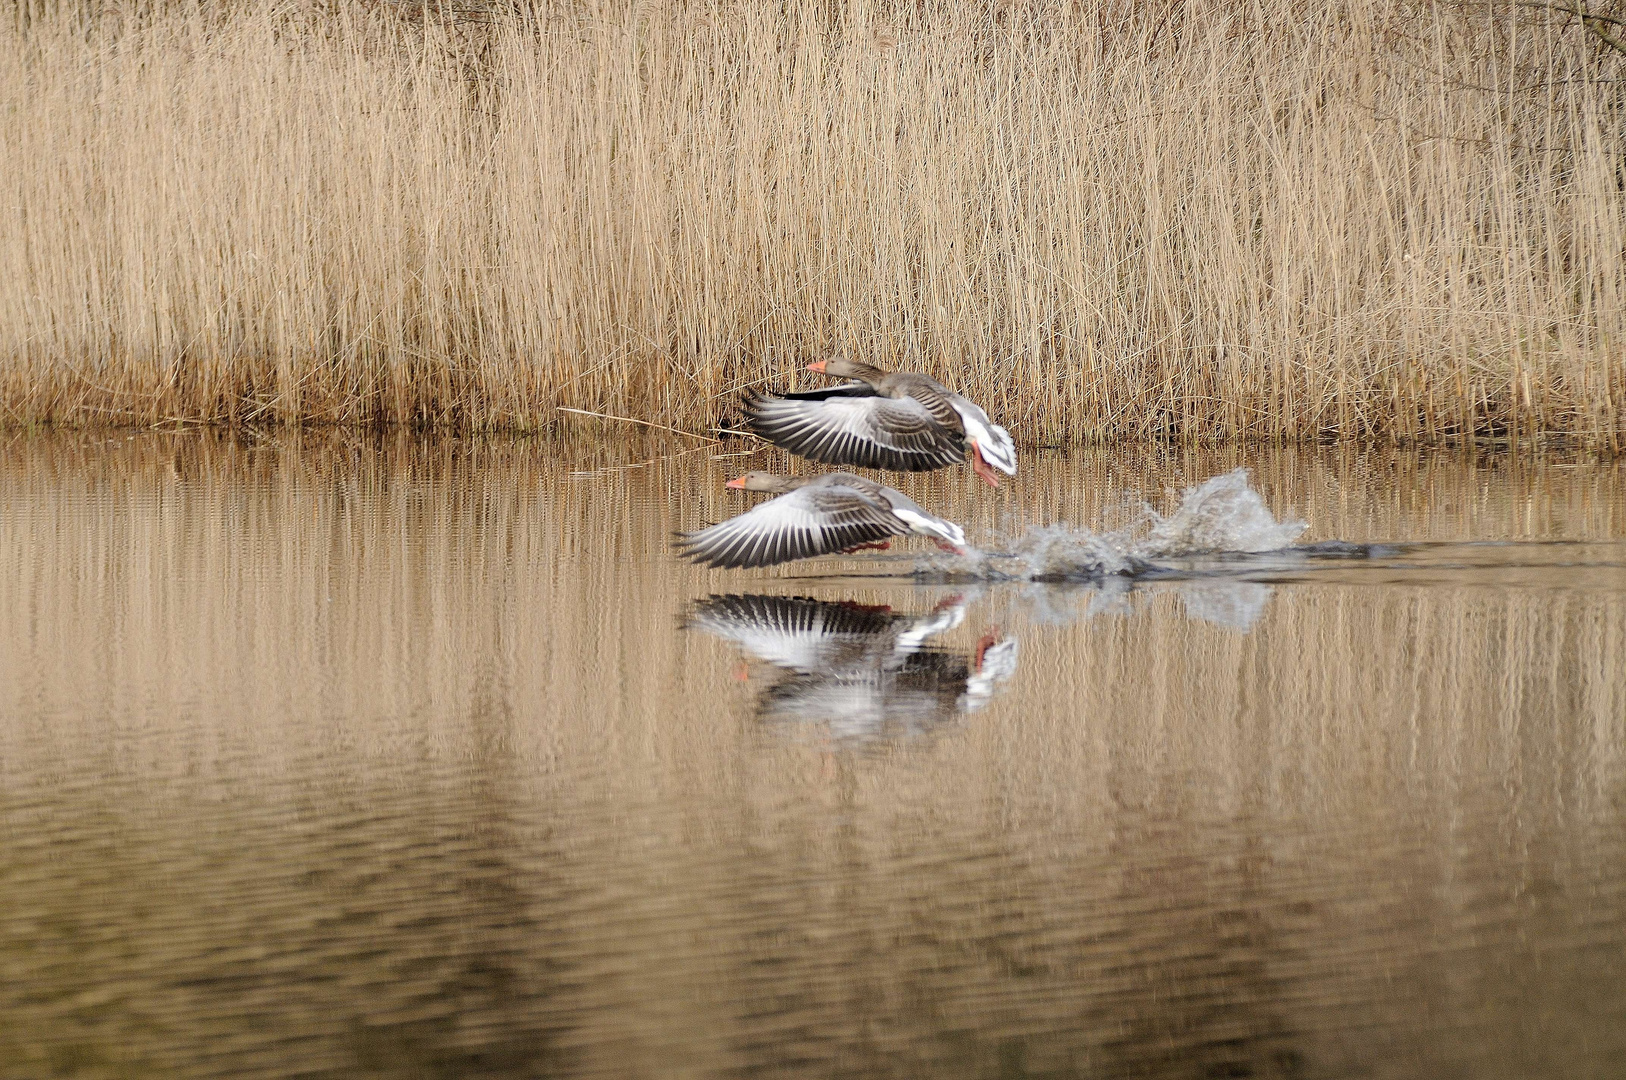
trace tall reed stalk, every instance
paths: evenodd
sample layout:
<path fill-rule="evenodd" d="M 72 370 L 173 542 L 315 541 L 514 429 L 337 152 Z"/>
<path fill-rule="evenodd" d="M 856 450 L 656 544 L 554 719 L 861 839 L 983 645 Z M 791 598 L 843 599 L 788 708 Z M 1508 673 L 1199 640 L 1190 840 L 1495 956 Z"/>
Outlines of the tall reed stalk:
<path fill-rule="evenodd" d="M 1562 12 L 1508 2 L 1426 7 L 1395 0 L 1033 4 L 786 3 L 590 4 L 469 18 L 423 8 L 273 5 L 99 10 L 16 4 L 0 44 L 0 423 L 339 422 L 530 428 L 559 421 L 559 405 L 699 428 L 724 418 L 738 387 L 783 383 L 798 364 L 836 348 L 945 375 L 1032 442 L 1168 435 L 1197 439 L 1564 437 L 1617 450 L 1626 431 L 1625 58 Z"/>

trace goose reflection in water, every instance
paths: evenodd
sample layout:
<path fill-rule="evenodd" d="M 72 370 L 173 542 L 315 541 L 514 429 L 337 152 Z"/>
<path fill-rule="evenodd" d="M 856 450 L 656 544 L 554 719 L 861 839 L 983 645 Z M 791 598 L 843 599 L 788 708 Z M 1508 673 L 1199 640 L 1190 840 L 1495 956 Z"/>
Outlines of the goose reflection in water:
<path fill-rule="evenodd" d="M 838 739 L 863 739 L 921 732 L 980 708 L 1015 672 L 1019 647 L 1016 639 L 989 629 L 968 653 L 928 645 L 928 640 L 963 623 L 968 602 L 955 595 L 924 614 L 899 614 L 888 607 L 770 595 L 719 595 L 694 603 L 683 625 L 733 642 L 753 658 L 771 665 L 784 673 L 758 696 L 758 716 L 779 723 L 823 723 Z"/>

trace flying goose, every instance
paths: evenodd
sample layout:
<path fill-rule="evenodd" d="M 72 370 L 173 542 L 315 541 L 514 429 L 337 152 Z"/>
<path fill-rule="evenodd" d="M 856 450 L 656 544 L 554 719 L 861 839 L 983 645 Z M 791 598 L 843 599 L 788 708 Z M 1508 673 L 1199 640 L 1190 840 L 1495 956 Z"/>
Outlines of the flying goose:
<path fill-rule="evenodd" d="M 916 533 L 932 538 L 941 548 L 963 553 L 966 541 L 961 527 L 927 512 L 902 493 L 871 480 L 841 471 L 810 478 L 751 472 L 726 483 L 728 488 L 778 493 L 778 497 L 711 527 L 678 536 L 679 551 L 699 563 L 717 568 L 764 567 L 798 559 L 888 545 L 892 537 Z"/>
<path fill-rule="evenodd" d="M 772 443 L 815 462 L 905 471 L 928 471 L 970 460 L 975 472 L 992 486 L 999 486 L 994 468 L 1014 476 L 1017 468 L 1015 445 L 1006 429 L 992 422 L 982 408 L 922 373 L 888 372 L 839 355 L 808 365 L 810 371 L 855 381 L 830 389 L 781 395 L 747 394 L 743 407 L 753 432 Z"/>

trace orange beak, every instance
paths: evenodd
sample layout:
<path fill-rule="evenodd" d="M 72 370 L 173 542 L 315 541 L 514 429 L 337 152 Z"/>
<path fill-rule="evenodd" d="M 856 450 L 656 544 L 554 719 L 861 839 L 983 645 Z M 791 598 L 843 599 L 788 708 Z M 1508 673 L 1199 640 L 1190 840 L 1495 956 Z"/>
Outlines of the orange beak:
<path fill-rule="evenodd" d="M 806 370 L 816 372 L 821 374 L 825 373 L 826 360 L 820 360 L 807 366 Z"/>
<path fill-rule="evenodd" d="M 743 489 L 745 485 L 744 477 L 729 480 L 725 483 L 725 487 L 731 489 Z"/>

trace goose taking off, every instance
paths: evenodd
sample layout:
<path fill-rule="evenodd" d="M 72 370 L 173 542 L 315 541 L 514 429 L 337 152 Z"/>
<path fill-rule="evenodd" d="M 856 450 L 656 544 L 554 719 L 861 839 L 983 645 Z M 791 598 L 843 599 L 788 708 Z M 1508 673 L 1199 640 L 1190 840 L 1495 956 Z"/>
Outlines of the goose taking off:
<path fill-rule="evenodd" d="M 980 406 L 925 375 L 913 372 L 888 372 L 838 355 L 809 365 L 808 370 L 855 381 L 830 389 L 782 395 L 748 394 L 744 407 L 751 430 L 769 442 L 816 462 L 904 471 L 928 471 L 963 462 L 969 455 L 974 471 L 992 486 L 998 487 L 997 469 L 1014 477 L 1017 466 L 1015 446 L 1006 429 L 992 422 Z"/>
<path fill-rule="evenodd" d="M 769 567 L 786 561 L 888 545 L 892 537 L 916 533 L 929 537 L 945 549 L 963 553 L 966 539 L 960 526 L 930 514 L 900 492 L 854 474 L 835 472 L 807 479 L 753 471 L 726 484 L 731 488 L 775 493 L 779 496 L 731 519 L 679 538 L 679 550 L 698 563 L 719 568 Z"/>

